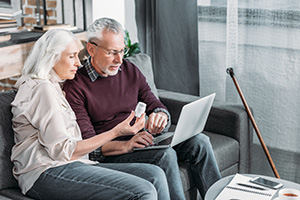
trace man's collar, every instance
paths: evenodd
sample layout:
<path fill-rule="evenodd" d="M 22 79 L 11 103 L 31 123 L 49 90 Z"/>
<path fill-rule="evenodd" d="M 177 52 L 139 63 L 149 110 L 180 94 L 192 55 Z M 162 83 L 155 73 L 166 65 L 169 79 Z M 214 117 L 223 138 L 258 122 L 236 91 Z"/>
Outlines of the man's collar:
<path fill-rule="evenodd" d="M 92 82 L 96 81 L 98 77 L 105 78 L 107 77 L 105 76 L 103 76 L 98 73 L 94 68 L 91 63 L 91 56 L 89 56 L 89 57 L 86 61 L 83 67 L 85 67 L 86 70 L 90 79 Z M 119 71 L 121 71 L 121 68 L 119 68 Z"/>

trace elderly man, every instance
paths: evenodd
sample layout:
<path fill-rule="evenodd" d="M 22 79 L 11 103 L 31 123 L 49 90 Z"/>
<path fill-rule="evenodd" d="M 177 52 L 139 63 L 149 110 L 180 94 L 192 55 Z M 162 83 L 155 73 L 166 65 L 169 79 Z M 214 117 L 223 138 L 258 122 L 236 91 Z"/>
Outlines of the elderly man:
<path fill-rule="evenodd" d="M 135 162 L 151 163 L 160 166 L 166 174 L 170 192 L 171 199 L 184 199 L 184 195 L 177 160 L 189 161 L 194 181 L 202 197 L 213 183 L 221 178 L 220 174 L 208 137 L 201 133 L 172 148 L 156 150 L 140 151 L 132 151 L 136 147 L 144 147 L 152 144 L 153 136 L 159 133 L 166 132 L 170 124 L 170 116 L 167 109 L 155 96 L 148 85 L 144 76 L 134 64 L 122 58 L 127 50 L 124 43 L 124 31 L 122 25 L 113 19 L 105 18 L 97 19 L 88 29 L 87 34 L 87 43 L 86 47 L 90 56 L 82 68 L 80 68 L 74 79 L 65 83 L 64 88 L 67 99 L 76 114 L 78 123 L 82 132 L 82 137 L 85 139 L 104 132 L 111 129 L 127 117 L 135 107 L 139 101 L 145 102 L 147 106 L 146 113 L 149 117 L 146 122 L 145 131 L 141 131 L 133 136 L 128 138 L 120 138 L 106 143 L 100 148 L 90 154 L 90 159 L 108 163 L 120 163 Z"/>

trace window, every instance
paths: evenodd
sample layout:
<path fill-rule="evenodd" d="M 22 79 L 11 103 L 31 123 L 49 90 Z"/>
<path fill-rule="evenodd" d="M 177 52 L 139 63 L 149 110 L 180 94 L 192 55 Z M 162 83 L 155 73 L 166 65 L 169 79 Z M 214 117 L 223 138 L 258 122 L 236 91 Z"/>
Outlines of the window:
<path fill-rule="evenodd" d="M 268 0 L 198 0 L 198 7 L 199 58 L 200 94 L 204 96 L 213 92 L 217 92 L 216 99 L 232 102 L 241 102 L 239 95 L 230 78 L 226 73 L 226 67 L 233 67 L 237 78 L 249 105 L 252 109 L 258 126 L 272 155 L 272 149 L 281 149 L 274 152 L 277 158 L 286 156 L 283 155 L 297 155 L 300 151 L 299 147 L 300 137 L 299 133 L 300 107 L 299 101 L 300 79 L 300 5 L 298 0 L 284 0 L 280 1 Z M 300 175 L 296 176 L 297 172 L 295 168 L 299 163 L 295 157 L 291 163 L 282 163 L 277 159 L 277 164 L 278 171 L 288 171 L 289 173 L 280 175 L 282 178 L 300 183 Z M 251 173 L 270 174 L 269 168 L 264 170 L 264 165 L 251 165 Z M 254 147 L 252 153 L 260 163 L 266 163 L 265 155 L 259 153 Z M 259 142 L 254 133 L 254 144 L 259 146 Z"/>

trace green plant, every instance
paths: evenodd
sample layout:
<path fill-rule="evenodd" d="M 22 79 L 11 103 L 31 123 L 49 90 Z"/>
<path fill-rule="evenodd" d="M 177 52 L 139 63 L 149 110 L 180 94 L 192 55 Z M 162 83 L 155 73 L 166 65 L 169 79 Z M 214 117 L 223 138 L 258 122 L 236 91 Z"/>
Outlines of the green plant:
<path fill-rule="evenodd" d="M 137 43 L 132 44 L 130 38 L 129 33 L 126 29 L 125 31 L 125 36 L 124 41 L 125 39 L 125 44 L 129 49 L 128 53 L 124 55 L 124 58 L 131 56 L 135 54 L 137 54 L 141 52 L 140 49 L 139 44 Z"/>

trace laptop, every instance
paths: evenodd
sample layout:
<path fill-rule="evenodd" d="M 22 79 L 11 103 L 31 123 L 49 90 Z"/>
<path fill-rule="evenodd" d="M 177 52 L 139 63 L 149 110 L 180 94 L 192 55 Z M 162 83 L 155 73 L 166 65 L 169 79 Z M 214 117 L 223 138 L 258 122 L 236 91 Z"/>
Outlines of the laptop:
<path fill-rule="evenodd" d="M 172 147 L 202 132 L 204 129 L 209 113 L 215 97 L 215 93 L 207 96 L 183 106 L 179 118 L 176 128 L 174 132 L 168 132 L 161 135 L 155 137 L 153 141 L 154 145 L 149 146 L 142 148 L 135 148 L 132 150 L 141 150 L 158 149 Z"/>

